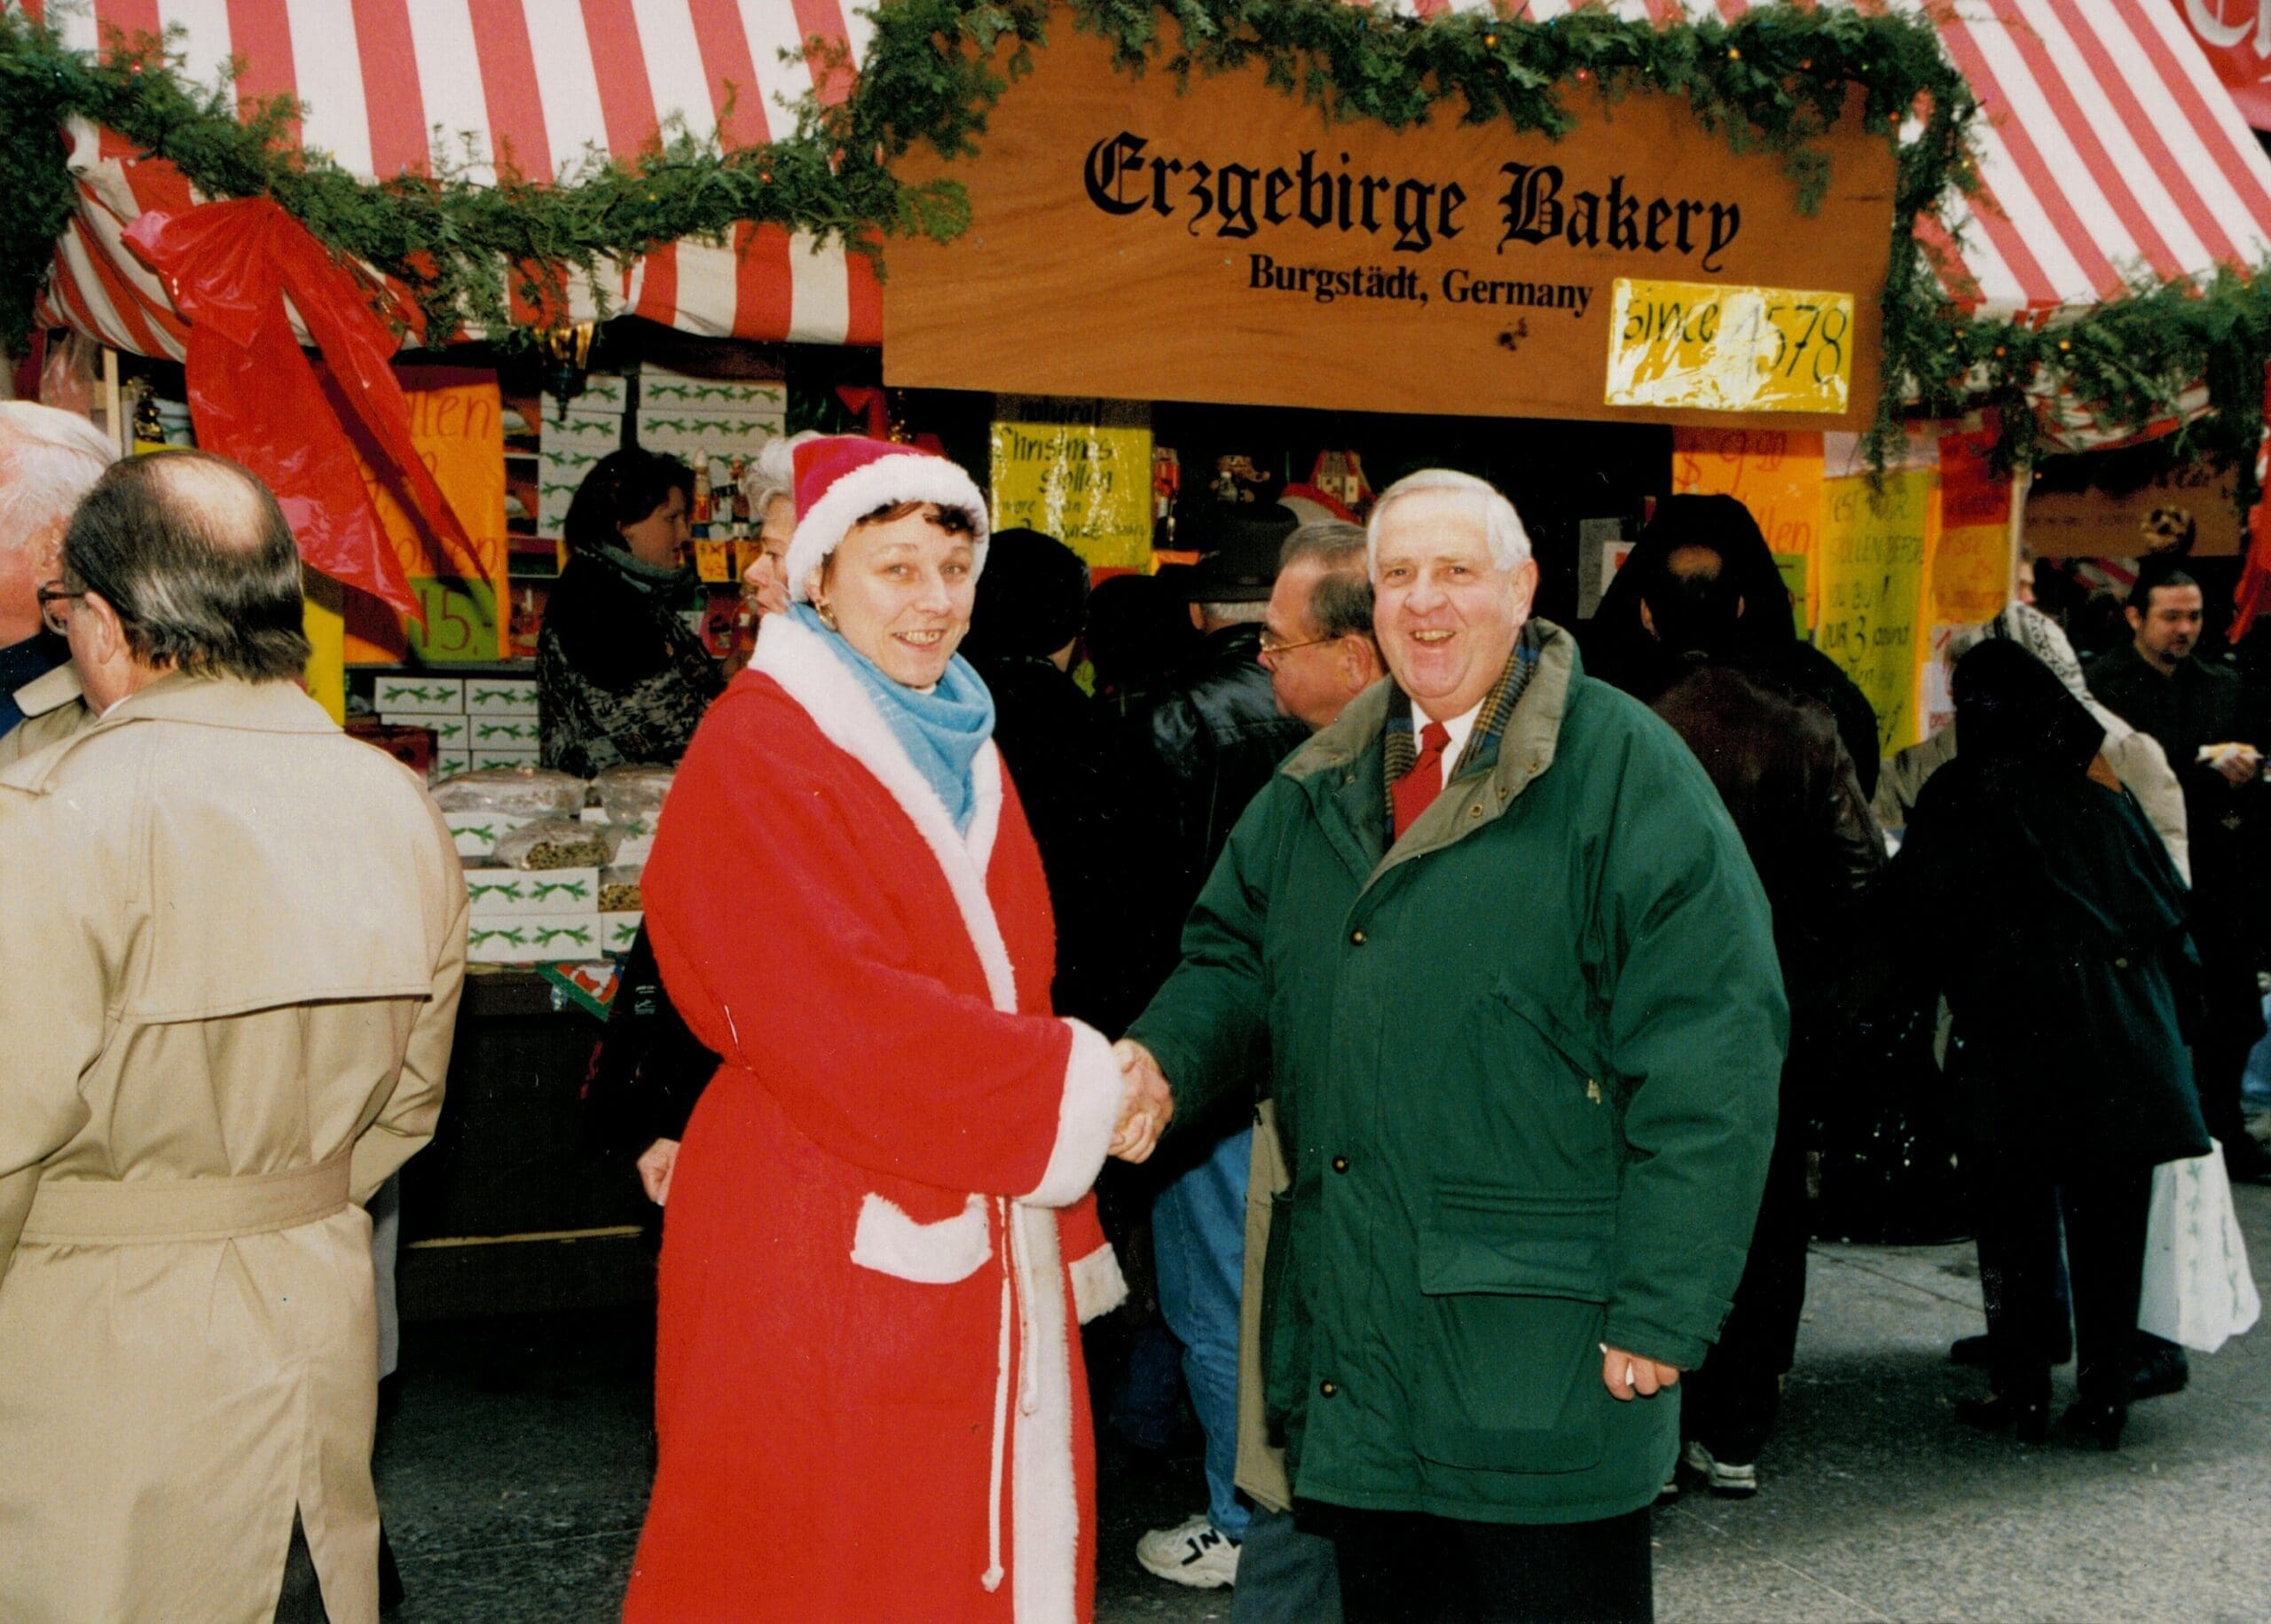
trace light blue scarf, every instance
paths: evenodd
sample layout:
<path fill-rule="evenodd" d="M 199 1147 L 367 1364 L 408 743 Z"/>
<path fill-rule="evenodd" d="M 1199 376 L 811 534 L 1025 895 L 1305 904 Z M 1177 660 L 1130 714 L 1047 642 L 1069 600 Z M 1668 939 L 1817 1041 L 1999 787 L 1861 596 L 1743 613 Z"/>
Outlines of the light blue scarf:
<path fill-rule="evenodd" d="M 939 796 L 959 833 L 966 834 L 976 807 L 971 766 L 976 754 L 993 732 L 996 714 L 991 694 L 972 667 L 958 655 L 952 659 L 933 691 L 925 694 L 894 680 L 824 623 L 807 603 L 796 603 L 789 612 L 794 619 L 815 633 L 868 691 L 880 714 L 912 762 Z"/>

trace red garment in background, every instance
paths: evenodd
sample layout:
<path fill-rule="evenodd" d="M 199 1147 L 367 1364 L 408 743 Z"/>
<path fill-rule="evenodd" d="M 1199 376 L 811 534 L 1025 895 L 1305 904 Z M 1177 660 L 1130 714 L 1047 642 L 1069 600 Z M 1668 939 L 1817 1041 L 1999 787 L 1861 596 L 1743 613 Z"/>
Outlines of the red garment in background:
<path fill-rule="evenodd" d="M 482 573 L 462 525 L 411 442 L 408 406 L 389 364 L 399 341 L 372 309 L 364 283 L 271 200 L 253 198 L 143 213 L 125 232 L 125 239 L 165 280 L 176 308 L 190 325 L 185 365 L 189 401 L 200 447 L 243 464 L 271 488 L 310 568 L 412 613 L 417 605 L 371 499 L 342 417 L 342 407 L 384 459 L 380 471 L 419 516 L 441 556 L 436 572 L 477 577 Z M 335 381 L 329 396 L 291 327 L 294 309 Z"/>

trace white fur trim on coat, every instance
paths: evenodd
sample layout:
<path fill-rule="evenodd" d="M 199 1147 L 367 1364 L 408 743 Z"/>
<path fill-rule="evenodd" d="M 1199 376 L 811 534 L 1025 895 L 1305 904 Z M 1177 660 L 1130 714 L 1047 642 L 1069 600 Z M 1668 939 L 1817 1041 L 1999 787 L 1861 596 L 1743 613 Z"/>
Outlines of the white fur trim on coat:
<path fill-rule="evenodd" d="M 1073 1624 L 1078 1575 L 1079 1504 L 1073 1471 L 1070 1342 L 1077 1331 L 1067 1322 L 1058 1223 L 1054 1212 L 1010 1204 L 1010 1220 L 1027 1313 L 1013 1431 L 1011 1584 L 1014 1618 L 1021 1624 Z"/>
<path fill-rule="evenodd" d="M 836 548 L 860 518 L 882 507 L 909 500 L 963 509 L 973 518 L 973 579 L 982 569 L 989 535 L 987 501 L 968 473 L 958 465 L 937 455 L 910 451 L 883 456 L 845 473 L 807 509 L 800 513 L 783 563 L 793 599 L 809 602 L 808 578 Z"/>
<path fill-rule="evenodd" d="M 915 825 L 940 867 L 985 973 L 991 1000 L 998 1010 L 1017 1008 L 1014 971 L 985 884 L 998 828 L 1003 791 L 999 751 L 989 739 L 972 761 L 975 807 L 967 835 L 958 832 L 939 796 L 915 767 L 863 686 L 821 641 L 823 635 L 784 616 L 768 620 L 750 667 L 773 678 L 805 710 L 825 738 L 853 757 L 878 781 Z"/>
<path fill-rule="evenodd" d="M 1082 1326 L 1124 1303 L 1130 1293 L 1112 1246 L 1108 1243 L 1069 1266 L 1077 1316 Z"/>
<path fill-rule="evenodd" d="M 946 1220 L 918 1223 L 892 1201 L 871 1192 L 862 1200 L 851 1256 L 853 1263 L 892 1276 L 924 1284 L 950 1284 L 970 1277 L 993 1255 L 986 1199 L 971 1194 L 963 1212 Z"/>
<path fill-rule="evenodd" d="M 1076 1019 L 1065 1018 L 1073 1036 L 1060 1098 L 1057 1132 L 1049 1163 L 1037 1187 L 1019 1199 L 1040 1207 L 1070 1206 L 1089 1189 L 1099 1173 L 1125 1098 L 1125 1076 L 1109 1042 L 1096 1031 Z"/>

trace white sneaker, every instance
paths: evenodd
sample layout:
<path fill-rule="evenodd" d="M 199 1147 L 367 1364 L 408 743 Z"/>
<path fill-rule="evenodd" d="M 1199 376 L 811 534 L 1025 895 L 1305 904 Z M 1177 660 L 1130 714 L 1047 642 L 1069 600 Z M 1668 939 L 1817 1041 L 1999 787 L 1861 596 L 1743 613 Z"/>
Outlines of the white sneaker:
<path fill-rule="evenodd" d="M 1218 1589 L 1235 1584 L 1240 1549 L 1239 1542 L 1226 1537 L 1202 1512 L 1173 1527 L 1148 1532 L 1139 1541 L 1136 1551 L 1140 1565 L 1154 1575 L 1195 1589 Z"/>
<path fill-rule="evenodd" d="M 1748 1497 L 1756 1493 L 1758 1486 L 1756 1464 L 1725 1462 L 1717 1459 L 1699 1440 L 1691 1440 L 1686 1444 L 1683 1460 L 1687 1469 L 1700 1477 L 1712 1494 L 1726 1497 Z"/>

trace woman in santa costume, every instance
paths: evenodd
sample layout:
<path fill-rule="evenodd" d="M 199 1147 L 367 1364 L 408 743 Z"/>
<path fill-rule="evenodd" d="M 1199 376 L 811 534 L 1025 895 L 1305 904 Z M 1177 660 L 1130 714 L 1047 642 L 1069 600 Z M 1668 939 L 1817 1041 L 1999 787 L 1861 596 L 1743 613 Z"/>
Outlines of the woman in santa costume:
<path fill-rule="evenodd" d="M 1088 1194 L 1120 1118 L 1127 1084 L 1104 1038 L 1049 1010 L 1054 932 L 1041 862 L 991 738 L 992 699 L 955 648 L 966 629 L 987 538 L 985 499 L 960 467 L 905 446 L 846 436 L 798 447 L 789 613 L 769 619 L 753 660 L 704 718 L 675 781 L 643 880 L 648 924 L 672 1001 L 722 1064 L 691 1118 L 669 1195 L 659 1287 L 658 1471 L 625 1608 L 629 1620 L 1085 1620 L 1093 1599 L 1094 1461 L 1078 1326 L 1126 1295 Z"/>

